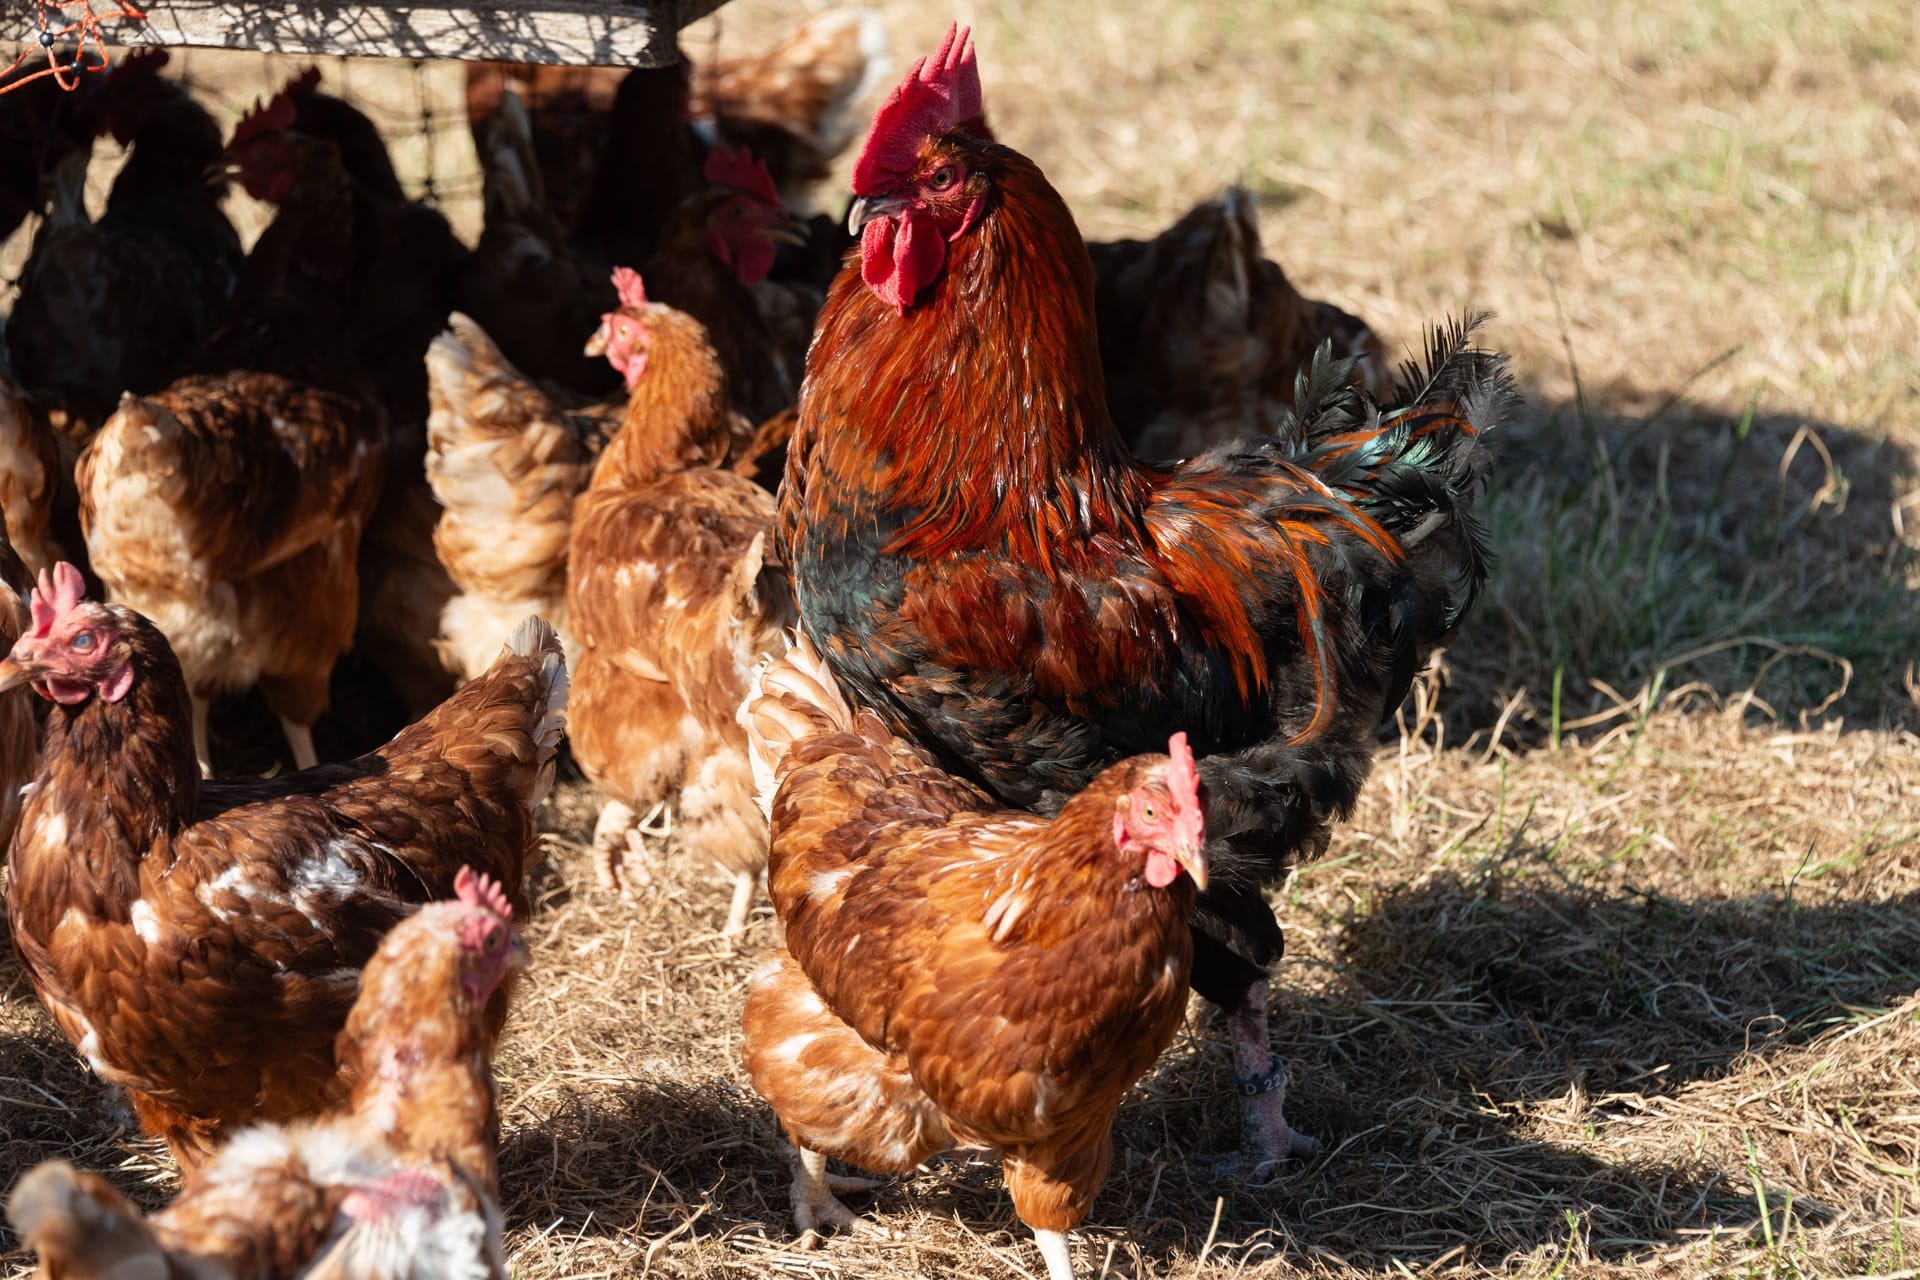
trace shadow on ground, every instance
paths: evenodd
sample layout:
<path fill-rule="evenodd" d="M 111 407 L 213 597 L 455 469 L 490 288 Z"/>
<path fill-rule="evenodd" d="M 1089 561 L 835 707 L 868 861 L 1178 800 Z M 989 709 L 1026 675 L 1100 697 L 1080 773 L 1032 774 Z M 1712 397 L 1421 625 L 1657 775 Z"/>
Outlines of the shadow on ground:
<path fill-rule="evenodd" d="M 1754 711 L 1792 723 L 1833 715 L 1853 727 L 1920 726 L 1920 709 L 1905 680 L 1920 625 L 1920 596 L 1914 589 L 1920 495 L 1912 450 L 1874 430 L 1780 415 L 1714 412 L 1675 401 L 1639 416 L 1605 406 L 1535 400 L 1500 445 L 1489 495 L 1481 506 L 1498 558 L 1489 588 L 1450 647 L 1448 659 L 1456 689 L 1443 703 L 1454 730 L 1487 729 L 1520 697 L 1505 727 L 1508 745 L 1534 745 L 1552 734 L 1557 677 L 1561 726 L 1617 708 L 1613 690 L 1630 701 L 1656 678 L 1667 696 L 1723 704 L 1750 694 Z"/>

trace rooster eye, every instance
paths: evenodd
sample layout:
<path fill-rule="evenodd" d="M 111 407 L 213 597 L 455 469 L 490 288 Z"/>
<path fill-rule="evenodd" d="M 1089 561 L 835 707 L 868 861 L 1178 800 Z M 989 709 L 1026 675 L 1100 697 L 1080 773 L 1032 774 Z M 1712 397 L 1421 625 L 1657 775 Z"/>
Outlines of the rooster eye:
<path fill-rule="evenodd" d="M 71 643 L 71 648 L 78 652 L 88 652 L 94 647 L 95 639 L 92 633 L 82 632 L 74 637 Z"/>
<path fill-rule="evenodd" d="M 956 180 L 956 174 L 953 166 L 947 165 L 936 171 L 929 180 L 928 185 L 933 191 L 944 191 L 952 187 Z"/>

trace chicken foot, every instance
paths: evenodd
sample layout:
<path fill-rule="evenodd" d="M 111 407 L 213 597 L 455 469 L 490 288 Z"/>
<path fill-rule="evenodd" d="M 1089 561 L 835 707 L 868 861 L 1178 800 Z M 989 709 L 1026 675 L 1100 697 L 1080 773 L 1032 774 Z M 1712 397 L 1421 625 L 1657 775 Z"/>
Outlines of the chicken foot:
<path fill-rule="evenodd" d="M 604 888 L 618 893 L 623 900 L 634 901 L 639 890 L 649 888 L 655 883 L 645 836 L 665 814 L 665 801 L 657 802 L 642 818 L 627 804 L 610 799 L 601 810 L 592 839 L 593 860 L 598 883 Z"/>
<path fill-rule="evenodd" d="M 826 1155 L 803 1147 L 796 1147 L 796 1172 L 790 1193 L 796 1225 L 801 1232 L 798 1248 L 815 1249 L 820 1241 L 819 1228 L 824 1225 L 866 1236 L 885 1238 L 891 1235 L 886 1229 L 854 1213 L 837 1199 L 836 1193 L 869 1190 L 880 1185 L 880 1180 L 831 1174 L 826 1171 Z"/>
<path fill-rule="evenodd" d="M 1292 1156 L 1310 1154 L 1318 1149 L 1318 1141 L 1291 1128 L 1284 1115 L 1287 1075 L 1284 1062 L 1269 1046 L 1268 988 L 1264 979 L 1250 986 L 1245 1001 L 1229 1015 L 1234 1042 L 1234 1084 L 1244 1099 L 1244 1137 L 1238 1162 L 1256 1177 Z"/>

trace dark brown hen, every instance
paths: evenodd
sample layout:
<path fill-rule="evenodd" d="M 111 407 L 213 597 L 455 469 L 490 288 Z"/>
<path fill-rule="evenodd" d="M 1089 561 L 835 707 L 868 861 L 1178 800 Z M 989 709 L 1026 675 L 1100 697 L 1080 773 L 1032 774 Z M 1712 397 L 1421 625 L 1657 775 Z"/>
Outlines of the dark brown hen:
<path fill-rule="evenodd" d="M 550 785 L 568 689 L 564 661 L 550 627 L 529 619 L 490 671 L 379 750 L 355 760 L 269 778 L 202 781 L 193 748 L 188 690 L 162 633 L 132 609 L 87 601 L 78 572 L 63 563 L 34 592 L 32 627 L 0 665 L 0 690 L 29 684 L 53 703 L 38 771 L 13 852 L 8 907 L 14 947 L 40 1001 L 102 1079 L 125 1088 L 144 1127 L 191 1167 L 240 1124 L 310 1115 L 339 1101 L 354 1081 L 336 1062 L 335 1043 L 360 985 L 360 973 L 384 933 L 421 903 L 450 894 L 459 868 L 468 863 L 501 881 L 517 911 L 525 908 L 520 879 L 535 840 L 533 811 Z"/>

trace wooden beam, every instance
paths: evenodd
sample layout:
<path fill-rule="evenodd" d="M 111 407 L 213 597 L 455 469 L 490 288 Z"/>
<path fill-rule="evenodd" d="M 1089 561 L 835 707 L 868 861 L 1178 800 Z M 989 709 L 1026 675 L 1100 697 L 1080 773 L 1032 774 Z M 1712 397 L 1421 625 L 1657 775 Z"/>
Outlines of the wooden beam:
<path fill-rule="evenodd" d="M 720 7 L 724 0 L 641 0 L 629 4 L 563 0 L 461 0 L 453 5 L 401 3 L 349 4 L 334 0 L 145 0 L 146 22 L 113 23 L 113 34 L 134 47 L 153 44 L 252 50 L 291 54 L 487 60 L 564 65 L 654 66 L 672 60 L 672 34 L 680 27 Z"/>

